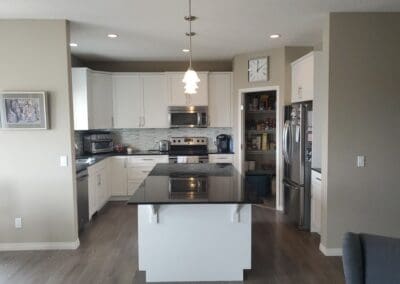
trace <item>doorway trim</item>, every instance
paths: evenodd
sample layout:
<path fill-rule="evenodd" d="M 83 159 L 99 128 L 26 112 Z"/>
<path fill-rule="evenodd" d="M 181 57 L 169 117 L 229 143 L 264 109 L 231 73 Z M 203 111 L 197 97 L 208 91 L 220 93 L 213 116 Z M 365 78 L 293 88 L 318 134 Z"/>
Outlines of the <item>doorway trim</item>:
<path fill-rule="evenodd" d="M 276 111 L 276 169 L 276 179 L 275 183 L 276 197 L 276 210 L 283 211 L 283 186 L 282 182 L 283 170 L 283 160 L 281 148 L 282 142 L 282 127 L 284 111 L 284 100 L 280 93 L 280 89 L 279 86 L 266 86 L 262 87 L 258 87 L 239 89 L 238 94 L 238 113 L 239 120 L 238 135 L 238 168 L 240 172 L 244 174 L 244 160 L 245 156 L 243 146 L 244 148 L 244 132 L 243 130 L 245 126 L 244 115 L 244 96 L 246 93 L 250 93 L 268 91 L 276 91 L 276 95 L 277 99 L 276 104 L 277 104 Z"/>

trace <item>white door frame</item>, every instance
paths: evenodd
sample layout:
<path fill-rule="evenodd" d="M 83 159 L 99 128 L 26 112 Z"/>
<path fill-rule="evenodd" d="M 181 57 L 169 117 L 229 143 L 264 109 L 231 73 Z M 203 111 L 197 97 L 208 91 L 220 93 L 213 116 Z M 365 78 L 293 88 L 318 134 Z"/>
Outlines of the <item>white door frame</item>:
<path fill-rule="evenodd" d="M 277 97 L 276 106 L 277 104 L 276 111 L 276 178 L 276 209 L 283 212 L 283 186 L 282 182 L 283 170 L 283 160 L 281 148 L 282 142 L 282 127 L 284 111 L 284 101 L 280 93 L 279 86 L 265 86 L 263 87 L 257 87 L 251 88 L 239 89 L 238 94 L 238 115 L 239 119 L 238 140 L 238 168 L 240 172 L 244 174 L 244 157 L 245 159 L 244 150 L 242 146 L 244 143 L 244 131 L 243 131 L 245 124 L 243 112 L 244 108 L 244 94 L 248 93 L 268 91 L 276 91 L 276 99 Z"/>

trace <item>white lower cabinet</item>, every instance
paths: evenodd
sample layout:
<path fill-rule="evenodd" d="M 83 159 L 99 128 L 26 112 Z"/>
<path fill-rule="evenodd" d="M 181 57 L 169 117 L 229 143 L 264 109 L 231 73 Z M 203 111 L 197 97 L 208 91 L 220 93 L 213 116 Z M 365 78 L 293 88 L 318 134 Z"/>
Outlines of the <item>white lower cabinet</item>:
<path fill-rule="evenodd" d="M 234 162 L 234 154 L 209 154 L 209 163 L 229 163 L 233 164 Z"/>
<path fill-rule="evenodd" d="M 321 173 L 320 173 L 316 171 L 312 170 L 311 179 L 311 231 L 314 232 L 321 233 L 322 207 L 322 196 L 321 177 Z"/>
<path fill-rule="evenodd" d="M 89 174 L 88 183 L 89 187 L 88 189 L 89 215 L 89 219 L 107 203 L 111 195 L 109 180 L 109 168 L 108 159 L 106 159 L 88 168 L 88 176 Z"/>
<path fill-rule="evenodd" d="M 108 159 L 110 159 L 110 170 L 111 190 L 111 194 L 113 197 L 118 196 L 126 196 L 127 194 L 127 173 L 126 164 L 127 158 L 125 157 L 119 156 L 115 156 Z"/>
<path fill-rule="evenodd" d="M 168 155 L 147 155 L 145 156 L 133 156 L 127 157 L 127 171 L 128 195 L 132 195 L 138 189 L 140 185 L 152 170 L 156 164 L 161 163 L 169 163 Z"/>
<path fill-rule="evenodd" d="M 169 163 L 168 155 L 142 155 L 140 156 L 115 156 L 107 158 L 89 167 L 88 166 L 89 182 L 88 196 L 89 200 L 89 219 L 107 203 L 111 198 L 114 200 L 125 200 L 135 192 L 157 163 Z"/>

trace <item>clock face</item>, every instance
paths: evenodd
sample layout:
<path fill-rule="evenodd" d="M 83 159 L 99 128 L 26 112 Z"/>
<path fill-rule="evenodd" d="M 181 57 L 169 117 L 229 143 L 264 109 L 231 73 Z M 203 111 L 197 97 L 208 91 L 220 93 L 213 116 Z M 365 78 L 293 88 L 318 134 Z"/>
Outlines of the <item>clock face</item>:
<path fill-rule="evenodd" d="M 249 82 L 264 81 L 268 80 L 267 79 L 268 67 L 268 62 L 267 58 L 259 58 L 255 59 L 252 59 L 248 61 L 248 78 Z"/>

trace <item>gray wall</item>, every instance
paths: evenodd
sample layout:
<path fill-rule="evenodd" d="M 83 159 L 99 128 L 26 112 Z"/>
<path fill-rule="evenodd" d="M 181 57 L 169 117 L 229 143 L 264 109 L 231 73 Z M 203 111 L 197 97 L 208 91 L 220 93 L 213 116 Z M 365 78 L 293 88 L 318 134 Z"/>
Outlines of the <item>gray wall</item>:
<path fill-rule="evenodd" d="M 153 62 L 149 61 L 139 62 L 141 61 L 132 62 L 110 61 L 84 61 L 85 66 L 90 68 L 94 70 L 114 72 L 154 72 L 177 71 L 186 71 L 188 67 L 188 61 L 155 61 Z M 193 61 L 193 68 L 197 71 L 232 71 L 232 61 Z"/>
<path fill-rule="evenodd" d="M 59 167 L 59 155 L 67 155 L 70 162 L 74 159 L 72 149 L 71 81 L 70 76 L 69 29 L 66 21 L 60 20 L 0 20 L 0 90 L 44 90 L 49 92 L 50 130 L 16 131 L 0 131 L 0 190 L 1 194 L 0 203 L 0 248 L 7 248 L 7 243 L 66 242 L 74 242 L 78 239 L 76 219 L 76 208 L 74 184 L 74 166 L 70 165 L 66 168 Z M 14 229 L 14 217 L 22 217 L 23 229 Z"/>
<path fill-rule="evenodd" d="M 400 189 L 399 182 L 400 164 L 399 160 L 400 154 L 399 146 L 400 134 L 400 97 L 399 93 L 400 63 L 400 13 L 333 13 L 330 17 L 329 42 L 329 97 L 327 187 L 326 226 L 322 242 L 328 248 L 340 248 L 343 234 L 347 231 L 363 232 L 400 237 Z M 366 168 L 356 168 L 356 155 L 366 155 Z"/>

